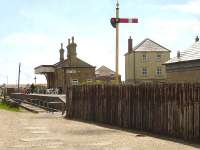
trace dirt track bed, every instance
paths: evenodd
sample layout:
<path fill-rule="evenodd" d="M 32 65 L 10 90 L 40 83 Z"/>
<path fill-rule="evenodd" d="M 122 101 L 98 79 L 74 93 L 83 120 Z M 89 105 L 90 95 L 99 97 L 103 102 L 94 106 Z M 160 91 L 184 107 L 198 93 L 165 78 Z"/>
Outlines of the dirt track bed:
<path fill-rule="evenodd" d="M 54 114 L 54 115 L 46 113 L 33 114 L 25 111 L 16 113 L 3 110 L 0 110 L 0 150 L 47 150 L 51 149 L 60 150 L 111 150 L 174 150 L 198 150 L 200 146 L 196 145 L 191 145 L 191 146 L 176 142 L 169 141 L 147 136 L 141 136 L 135 133 L 126 132 L 120 130 L 107 128 L 85 123 L 63 119 L 60 114 Z"/>

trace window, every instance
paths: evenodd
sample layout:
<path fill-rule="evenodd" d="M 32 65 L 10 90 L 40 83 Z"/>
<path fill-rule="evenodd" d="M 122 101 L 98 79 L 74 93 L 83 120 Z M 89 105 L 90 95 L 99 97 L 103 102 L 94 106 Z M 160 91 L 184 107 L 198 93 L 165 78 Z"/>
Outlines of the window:
<path fill-rule="evenodd" d="M 73 79 L 72 81 L 72 85 L 78 85 L 78 80 L 77 79 Z"/>
<path fill-rule="evenodd" d="M 159 76 L 162 74 L 162 70 L 161 67 L 158 67 L 156 70 L 156 75 Z"/>
<path fill-rule="evenodd" d="M 142 74 L 143 76 L 147 76 L 147 68 L 143 68 L 142 70 Z"/>
<path fill-rule="evenodd" d="M 143 54 L 142 57 L 143 62 L 147 61 L 147 55 L 145 54 Z"/>
<path fill-rule="evenodd" d="M 87 83 L 92 83 L 92 79 L 87 79 Z"/>
<path fill-rule="evenodd" d="M 161 54 L 157 54 L 156 59 L 156 61 L 160 61 L 161 59 Z"/>

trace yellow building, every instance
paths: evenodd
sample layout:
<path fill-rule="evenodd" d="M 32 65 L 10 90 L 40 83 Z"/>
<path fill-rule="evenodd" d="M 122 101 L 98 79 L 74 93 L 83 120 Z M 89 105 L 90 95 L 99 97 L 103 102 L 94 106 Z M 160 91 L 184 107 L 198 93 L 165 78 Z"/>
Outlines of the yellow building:
<path fill-rule="evenodd" d="M 154 82 L 164 82 L 166 79 L 166 69 L 164 65 L 163 64 L 170 59 L 170 50 L 164 47 L 148 38 L 144 40 L 132 49 L 132 41 L 131 36 L 128 41 L 128 53 L 125 54 L 125 80 L 127 84 L 131 83 Z"/>

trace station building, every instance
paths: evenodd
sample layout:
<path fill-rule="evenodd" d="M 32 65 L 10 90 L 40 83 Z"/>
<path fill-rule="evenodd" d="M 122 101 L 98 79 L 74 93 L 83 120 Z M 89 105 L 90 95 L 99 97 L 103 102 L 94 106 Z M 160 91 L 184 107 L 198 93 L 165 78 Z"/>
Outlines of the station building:
<path fill-rule="evenodd" d="M 67 57 L 65 60 L 64 56 L 64 52 L 63 45 L 61 42 L 61 47 L 59 51 L 60 55 L 60 61 L 52 65 L 41 65 L 35 68 L 34 69 L 36 74 L 41 74 L 45 75 L 47 82 L 47 88 L 59 88 L 64 94 L 64 92 L 69 84 L 74 84 L 72 85 L 78 84 L 89 81 L 95 80 L 95 66 L 93 66 L 78 58 L 77 55 L 76 49 L 77 45 L 74 41 L 74 37 L 72 37 L 72 40 L 68 39 L 67 52 Z"/>
<path fill-rule="evenodd" d="M 195 43 L 192 44 L 192 46 L 180 52 L 180 51 L 177 52 L 177 56 L 171 59 L 165 63 L 167 75 L 167 80 L 168 82 L 183 83 L 185 82 L 190 83 L 200 83 L 200 43 L 198 35 L 195 40 Z"/>

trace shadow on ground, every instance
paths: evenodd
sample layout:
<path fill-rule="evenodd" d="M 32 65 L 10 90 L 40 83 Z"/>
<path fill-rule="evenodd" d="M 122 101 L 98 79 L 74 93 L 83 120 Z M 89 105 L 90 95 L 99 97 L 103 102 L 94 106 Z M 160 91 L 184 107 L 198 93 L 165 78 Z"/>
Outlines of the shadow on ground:
<path fill-rule="evenodd" d="M 117 130 L 120 130 L 129 133 L 137 134 L 135 136 L 138 138 L 145 137 L 147 136 L 155 138 L 169 141 L 182 144 L 185 145 L 191 146 L 195 148 L 199 148 L 200 150 L 200 139 L 197 141 L 187 141 L 182 139 L 176 138 L 176 139 L 172 137 L 166 136 L 155 134 L 150 133 L 136 130 L 124 128 L 120 128 L 116 126 L 112 126 L 107 124 L 97 123 L 89 121 L 87 121 L 76 119 L 72 119 L 64 118 L 66 119 L 74 121 L 87 123 L 102 127 L 107 128 L 109 129 L 100 131 L 92 130 L 87 131 L 87 133 L 80 131 L 76 131 L 72 132 L 72 134 L 81 135 L 101 135 L 108 134 L 110 132 L 114 133 L 118 131 L 114 131 Z M 112 129 L 116 129 L 114 130 Z"/>
<path fill-rule="evenodd" d="M 116 133 L 116 131 L 112 130 L 107 129 L 109 130 L 104 129 L 106 130 L 93 130 L 89 129 L 89 131 L 87 128 L 87 131 L 80 130 L 70 131 L 69 130 L 68 134 L 77 135 L 86 136 L 101 135 L 106 135 L 114 133 Z"/>

